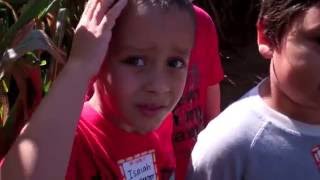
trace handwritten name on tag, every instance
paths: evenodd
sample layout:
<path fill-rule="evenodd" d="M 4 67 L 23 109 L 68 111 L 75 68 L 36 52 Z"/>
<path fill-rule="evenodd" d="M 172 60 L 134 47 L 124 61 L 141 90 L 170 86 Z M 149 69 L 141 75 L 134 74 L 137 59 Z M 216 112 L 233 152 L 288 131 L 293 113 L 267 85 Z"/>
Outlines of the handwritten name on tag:
<path fill-rule="evenodd" d="M 129 180 L 156 180 L 157 178 L 157 172 L 155 164 L 156 162 L 154 151 L 155 150 L 151 150 L 125 159 L 126 160 L 120 160 L 118 163 L 122 172 L 123 176 L 124 179 Z"/>

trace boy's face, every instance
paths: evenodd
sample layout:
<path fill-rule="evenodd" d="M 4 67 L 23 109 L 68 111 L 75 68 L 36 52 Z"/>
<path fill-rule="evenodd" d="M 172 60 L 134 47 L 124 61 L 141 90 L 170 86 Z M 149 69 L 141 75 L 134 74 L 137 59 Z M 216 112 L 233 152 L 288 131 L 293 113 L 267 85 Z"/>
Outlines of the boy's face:
<path fill-rule="evenodd" d="M 273 51 L 272 57 L 273 65 L 271 72 L 274 74 L 276 87 L 284 94 L 279 97 L 286 101 L 288 100 L 298 107 L 313 110 L 320 111 L 320 6 L 314 6 L 299 17 L 295 21 L 291 27 L 290 26 L 287 33 L 283 36 L 281 47 Z"/>
<path fill-rule="evenodd" d="M 187 65 L 189 60 L 189 56 L 194 40 L 194 23 L 190 15 L 187 11 L 172 7 L 167 11 L 163 11 L 156 8 L 145 7 L 143 4 L 135 8 L 126 8 L 124 13 L 117 22 L 118 23 L 113 35 L 107 61 L 107 69 L 105 75 L 106 87 L 110 100 L 113 113 L 116 115 L 112 120 L 122 128 L 128 131 L 145 132 L 152 130 L 157 127 L 165 117 L 173 108 L 181 96 L 183 91 L 187 74 Z"/>

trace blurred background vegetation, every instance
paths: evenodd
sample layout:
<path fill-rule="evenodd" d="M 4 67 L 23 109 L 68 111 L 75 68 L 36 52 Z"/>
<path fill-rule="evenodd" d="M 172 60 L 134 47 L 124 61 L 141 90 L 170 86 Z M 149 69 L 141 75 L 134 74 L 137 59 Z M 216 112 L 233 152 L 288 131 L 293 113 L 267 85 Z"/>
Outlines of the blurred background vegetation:
<path fill-rule="evenodd" d="M 23 126 L 28 120 L 32 112 L 39 103 L 44 95 L 47 93 L 53 80 L 54 80 L 66 59 L 68 53 L 70 49 L 75 27 L 83 10 L 85 0 L 0 0 L 0 148 L 0 158 L 8 151 L 8 148 L 20 131 Z"/>
<path fill-rule="evenodd" d="M 0 148 L 0 158 L 8 151 L 8 148 L 23 126 L 28 120 L 32 112 L 47 92 L 52 82 L 59 72 L 68 55 L 70 48 L 76 25 L 84 8 L 85 0 L 0 0 Z M 258 0 L 199 0 L 194 3 L 206 10 L 212 17 L 216 25 L 219 34 L 220 52 L 225 73 L 225 78 L 221 85 L 222 89 L 222 109 L 236 99 L 247 90 L 267 75 L 268 62 L 261 59 L 257 51 L 255 36 L 255 25 L 258 9 Z"/>
<path fill-rule="evenodd" d="M 257 83 L 268 75 L 269 61 L 262 59 L 258 51 L 256 41 L 256 25 L 259 9 L 259 4 L 260 0 L 195 0 L 195 3 L 204 9 L 209 13 L 216 25 L 219 37 L 220 55 L 225 75 L 225 77 L 221 84 L 222 99 L 221 104 L 222 109 L 243 95 L 248 90 L 257 84 Z"/>

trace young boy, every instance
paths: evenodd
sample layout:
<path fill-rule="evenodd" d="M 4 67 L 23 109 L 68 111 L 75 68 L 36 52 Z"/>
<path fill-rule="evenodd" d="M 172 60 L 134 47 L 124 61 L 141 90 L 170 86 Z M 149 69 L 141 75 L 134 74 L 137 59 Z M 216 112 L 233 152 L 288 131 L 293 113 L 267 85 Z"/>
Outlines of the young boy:
<path fill-rule="evenodd" d="M 249 180 L 281 180 L 285 179 L 296 180 L 306 179 L 311 180 L 320 180 L 320 78 L 319 74 L 320 64 L 320 44 L 319 40 L 320 34 L 320 0 L 262 0 L 261 5 L 260 15 L 257 25 L 259 51 L 266 58 L 271 60 L 270 67 L 270 77 L 264 80 L 256 87 L 251 90 L 240 100 L 230 106 L 213 121 L 207 127 L 199 136 L 198 141 L 192 153 L 192 166 L 190 170 L 189 179 Z"/>
<path fill-rule="evenodd" d="M 28 127 L 20 137 L 6 158 L 3 170 L 3 179 L 63 179 L 67 168 L 75 126 L 77 128 L 66 179 L 168 179 L 174 176 L 175 161 L 171 141 L 171 121 L 164 120 L 168 113 L 172 111 L 182 94 L 186 79 L 188 59 L 194 42 L 194 16 L 191 3 L 186 0 L 129 0 L 125 8 L 119 16 L 122 9 L 126 4 L 125 0 L 118 1 L 114 4 L 112 0 L 89 0 L 78 26 L 69 60 L 53 86 L 50 92 L 33 116 Z M 83 103 L 87 87 L 92 76 L 95 76 L 94 89 L 93 95 L 87 102 Z M 80 110 L 83 105 L 79 123 Z M 119 15 L 115 27 L 115 20 Z"/>
<path fill-rule="evenodd" d="M 220 92 L 219 83 L 223 78 L 223 71 L 221 65 L 219 54 L 218 38 L 215 25 L 209 15 L 202 9 L 194 5 L 193 7 L 195 14 L 196 25 L 195 38 L 195 43 L 192 50 L 188 70 L 188 75 L 186 84 L 183 95 L 175 108 L 173 112 L 174 117 L 173 132 L 173 140 L 177 166 L 176 173 L 176 179 L 180 180 L 184 180 L 186 175 L 188 164 L 191 156 L 191 152 L 196 141 L 198 133 L 207 125 L 209 121 L 215 117 L 220 111 Z"/>

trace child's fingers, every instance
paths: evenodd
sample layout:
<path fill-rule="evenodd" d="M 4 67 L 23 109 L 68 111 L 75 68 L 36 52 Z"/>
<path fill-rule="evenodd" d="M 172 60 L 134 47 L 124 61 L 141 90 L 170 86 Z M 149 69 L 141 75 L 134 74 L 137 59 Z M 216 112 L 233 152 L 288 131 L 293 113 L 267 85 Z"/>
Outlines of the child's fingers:
<path fill-rule="evenodd" d="M 82 25 L 87 24 L 89 21 L 90 23 L 90 16 L 92 15 L 90 15 L 93 10 L 92 10 L 94 7 L 94 1 L 97 1 L 95 0 L 88 0 L 84 8 L 84 10 L 81 16 L 80 20 L 78 24 L 77 29 Z"/>
<path fill-rule="evenodd" d="M 108 30 L 106 31 L 110 31 L 113 27 L 115 23 L 114 22 L 110 22 L 107 16 L 106 15 L 102 18 L 101 23 L 99 26 L 99 29 L 103 31 Z"/>
<path fill-rule="evenodd" d="M 96 18 L 97 18 L 97 22 L 101 22 L 101 21 L 106 13 L 109 9 L 113 3 L 115 1 L 113 0 L 101 0 L 101 10 L 97 13 Z"/>
<path fill-rule="evenodd" d="M 98 17 L 98 15 L 101 11 L 101 6 L 102 2 L 100 1 L 106 1 L 104 0 L 98 0 L 96 7 L 94 10 L 92 17 L 93 17 L 91 20 L 92 23 L 94 23 L 94 25 L 100 24 L 101 18 Z"/>
<path fill-rule="evenodd" d="M 112 29 L 115 23 L 115 21 L 118 17 L 126 5 L 128 1 L 129 0 L 120 0 L 110 9 L 109 10 L 103 19 L 101 23 L 101 26 L 103 26 L 103 29 L 108 29 L 106 30 Z"/>
<path fill-rule="evenodd" d="M 99 2 L 99 0 L 89 0 L 87 5 L 86 10 L 83 14 L 89 22 L 90 21 L 91 21 L 92 18 Z"/>
<path fill-rule="evenodd" d="M 117 0 L 119 1 L 115 3 L 115 4 L 107 13 L 108 18 L 110 19 L 110 18 L 114 20 L 119 16 L 123 9 L 126 5 L 128 1 L 129 0 Z"/>
<path fill-rule="evenodd" d="M 91 1 L 87 1 L 85 4 L 83 14 L 81 15 L 87 14 L 89 6 L 91 6 L 88 4 L 92 2 Z"/>

